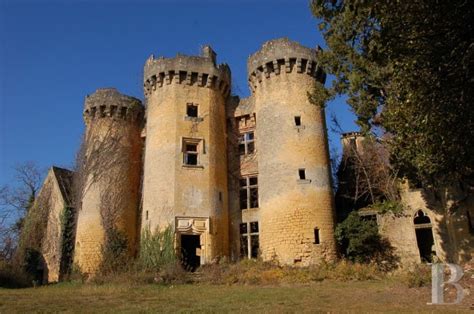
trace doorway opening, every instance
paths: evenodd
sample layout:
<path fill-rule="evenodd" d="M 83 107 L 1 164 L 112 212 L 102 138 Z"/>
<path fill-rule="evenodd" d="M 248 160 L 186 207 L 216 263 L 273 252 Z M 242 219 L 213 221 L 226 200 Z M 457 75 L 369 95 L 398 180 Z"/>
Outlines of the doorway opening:
<path fill-rule="evenodd" d="M 423 262 L 431 263 L 436 253 L 434 245 L 434 239 L 432 229 L 431 220 L 423 211 L 419 210 L 415 215 L 414 221 L 416 237 L 418 247 L 421 260 Z"/>
<path fill-rule="evenodd" d="M 201 255 L 200 235 L 193 235 L 181 234 L 181 263 L 184 269 L 188 271 L 194 272 L 201 264 L 200 253 Z"/>

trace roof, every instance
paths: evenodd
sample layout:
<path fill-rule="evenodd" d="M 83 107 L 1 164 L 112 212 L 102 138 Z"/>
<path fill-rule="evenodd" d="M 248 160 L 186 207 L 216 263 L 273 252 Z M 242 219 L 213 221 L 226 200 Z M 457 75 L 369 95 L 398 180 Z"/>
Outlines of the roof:
<path fill-rule="evenodd" d="M 52 170 L 56 179 L 62 196 L 67 206 L 72 206 L 72 199 L 73 201 L 72 194 L 72 181 L 74 172 L 70 170 L 54 166 L 53 165 Z"/>

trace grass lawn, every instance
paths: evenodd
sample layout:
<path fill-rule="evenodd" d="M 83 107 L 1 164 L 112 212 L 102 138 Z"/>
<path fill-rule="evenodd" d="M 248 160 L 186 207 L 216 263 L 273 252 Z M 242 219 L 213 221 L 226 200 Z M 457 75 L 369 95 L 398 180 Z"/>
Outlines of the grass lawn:
<path fill-rule="evenodd" d="M 177 312 L 307 312 L 349 311 L 362 312 L 372 311 L 411 312 L 427 312 L 436 311 L 443 312 L 468 311 L 473 301 L 472 295 L 466 296 L 462 305 L 453 306 L 449 305 L 427 305 L 431 297 L 430 288 L 407 288 L 399 283 L 385 280 L 381 281 L 346 282 L 326 281 L 304 285 L 273 286 L 209 285 L 200 284 L 167 286 L 154 284 L 144 285 L 108 284 L 101 285 L 72 283 L 65 283 L 37 288 L 19 289 L 0 289 L 0 313 L 23 312 L 30 311 L 51 312 Z"/>

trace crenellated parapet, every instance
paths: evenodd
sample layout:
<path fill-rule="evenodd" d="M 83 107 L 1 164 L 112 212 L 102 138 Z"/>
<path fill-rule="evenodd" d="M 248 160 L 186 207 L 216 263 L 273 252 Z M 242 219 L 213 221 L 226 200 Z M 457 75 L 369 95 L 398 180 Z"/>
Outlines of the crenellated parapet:
<path fill-rule="evenodd" d="M 261 49 L 249 57 L 247 64 L 248 74 L 249 72 L 248 80 L 250 88 L 254 92 L 263 80 L 285 73 L 296 73 L 304 75 L 308 75 L 323 83 L 325 82 L 326 75 L 322 69 L 318 64 L 317 59 L 318 50 L 305 47 L 296 42 L 291 41 L 287 38 L 281 38 L 265 42 Z"/>
<path fill-rule="evenodd" d="M 114 88 L 105 88 L 96 90 L 96 92 L 90 95 L 86 96 L 83 114 L 86 123 L 95 119 L 104 118 L 112 118 L 135 122 L 140 122 L 143 116 L 144 109 L 140 100 L 133 97 L 127 96 L 120 93 Z"/>
<path fill-rule="evenodd" d="M 220 91 L 225 98 L 230 94 L 230 69 L 227 64 L 222 64 L 216 65 L 216 53 L 208 46 L 203 46 L 201 56 L 188 56 L 179 54 L 173 58 L 166 58 L 162 57 L 155 59 L 153 55 L 147 60 L 144 69 L 144 90 L 146 98 L 154 91 L 165 86 L 173 84 L 180 84 L 214 89 Z"/>

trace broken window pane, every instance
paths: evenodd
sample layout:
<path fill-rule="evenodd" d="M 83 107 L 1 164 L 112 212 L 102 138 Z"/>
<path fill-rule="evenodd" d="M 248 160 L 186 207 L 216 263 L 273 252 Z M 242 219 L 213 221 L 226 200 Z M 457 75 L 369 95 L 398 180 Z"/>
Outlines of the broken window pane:
<path fill-rule="evenodd" d="M 251 154 L 254 153 L 255 149 L 255 147 L 254 142 L 251 142 L 247 144 L 247 154 Z"/>
<path fill-rule="evenodd" d="M 247 223 L 241 223 L 240 226 L 240 234 L 247 234 Z"/>
<path fill-rule="evenodd" d="M 252 185 L 257 185 L 258 181 L 257 177 L 250 177 L 249 180 L 249 184 Z"/>
<path fill-rule="evenodd" d="M 240 209 L 247 209 L 248 207 L 248 200 L 247 189 L 241 189 L 240 192 Z"/>
<path fill-rule="evenodd" d="M 240 253 L 241 257 L 248 257 L 248 237 L 244 235 L 243 234 L 240 238 Z"/>
<path fill-rule="evenodd" d="M 250 188 L 250 207 L 253 208 L 258 208 L 258 188 L 254 187 L 256 188 Z"/>
<path fill-rule="evenodd" d="M 258 227 L 258 222 L 250 222 L 250 232 L 253 233 L 258 233 L 259 229 L 258 231 L 259 228 Z"/>
<path fill-rule="evenodd" d="M 251 235 L 251 258 L 257 258 L 259 254 L 259 235 Z"/>
<path fill-rule="evenodd" d="M 239 144 L 238 148 L 239 150 L 239 155 L 245 155 L 245 144 Z"/>
<path fill-rule="evenodd" d="M 188 117 L 198 117 L 198 106 L 191 104 L 187 104 L 187 109 L 186 113 Z"/>

